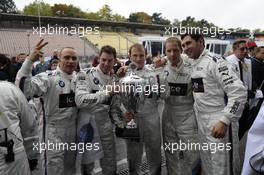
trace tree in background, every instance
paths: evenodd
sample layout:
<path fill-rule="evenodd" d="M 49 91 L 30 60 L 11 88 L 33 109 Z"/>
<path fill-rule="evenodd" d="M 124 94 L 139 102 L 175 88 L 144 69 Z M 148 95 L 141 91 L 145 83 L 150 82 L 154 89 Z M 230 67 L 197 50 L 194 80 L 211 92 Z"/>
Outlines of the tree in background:
<path fill-rule="evenodd" d="M 16 13 L 17 11 L 16 6 L 13 0 L 0 0 L 0 13 Z"/>
<path fill-rule="evenodd" d="M 85 12 L 85 18 L 89 19 L 98 20 L 110 21 L 125 22 L 128 20 L 123 16 L 117 13 L 115 13 L 113 14 L 112 10 L 109 5 L 106 4 L 104 5 L 96 12 Z"/>
<path fill-rule="evenodd" d="M 62 17 L 70 17 L 79 18 L 83 18 L 85 17 L 85 13 L 79 8 L 72 5 L 73 4 L 68 5 L 64 4 L 53 4 L 55 5 L 51 7 L 53 16 Z"/>
<path fill-rule="evenodd" d="M 176 27 L 179 27 L 181 23 L 181 21 L 177 19 L 174 19 L 172 25 Z"/>
<path fill-rule="evenodd" d="M 84 16 L 85 13 L 78 7 L 76 7 L 71 4 L 68 6 L 68 13 L 69 17 L 83 18 L 85 15 Z"/>
<path fill-rule="evenodd" d="M 130 22 L 145 23 L 150 24 L 152 23 L 152 17 L 146 13 L 144 12 L 134 12 L 136 13 L 131 13 L 128 19 L 129 23 Z"/>
<path fill-rule="evenodd" d="M 128 19 L 121 15 L 117 13 L 113 13 L 113 12 L 109 5 L 105 4 L 99 10 L 95 12 L 87 12 L 83 11 L 78 7 L 72 5 L 62 4 L 54 4 L 52 7 L 48 4 L 43 2 L 43 0 L 35 0 L 34 2 L 29 4 L 30 5 L 25 6 L 22 13 L 30 15 L 38 15 L 38 7 L 40 10 L 40 15 L 43 16 L 71 17 L 88 19 L 95 20 L 114 21 L 121 22 L 131 22 L 151 24 L 165 25 L 169 25 L 171 24 L 170 20 L 169 20 L 164 17 L 162 17 L 162 13 L 156 12 L 151 16 L 144 12 L 134 12 L 130 14 Z M 204 19 L 198 20 L 191 16 L 187 16 L 186 18 L 181 21 L 175 18 L 171 25 L 178 27 L 180 26 L 198 27 L 202 28 L 204 27 L 209 28 L 214 27 L 219 28 L 215 24 L 211 23 Z M 20 13 L 16 8 L 15 3 L 11 0 L 0 0 L 0 13 Z M 251 30 L 239 28 L 234 29 L 230 29 L 230 31 L 243 32 L 248 32 Z M 262 30 L 257 28 L 255 32 L 259 32 Z"/>
<path fill-rule="evenodd" d="M 162 13 L 158 13 L 156 12 L 152 14 L 152 22 L 153 24 L 168 25 L 171 23 L 170 20 L 167 19 L 162 17 L 162 15 L 161 17 Z"/>
<path fill-rule="evenodd" d="M 102 21 L 103 20 L 108 21 L 112 21 L 112 11 L 110 7 L 111 6 L 104 4 L 106 5 L 103 5 L 101 9 L 99 9 L 98 13 Z"/>
<path fill-rule="evenodd" d="M 187 15 L 186 19 L 182 20 L 181 23 L 182 26 L 189 26 L 196 27 L 196 22 L 194 17 L 188 16 Z"/>
<path fill-rule="evenodd" d="M 55 5 L 51 7 L 52 12 L 52 16 L 62 17 L 66 17 L 68 12 L 68 6 L 65 4 L 53 4 Z"/>
<path fill-rule="evenodd" d="M 96 20 L 100 20 L 101 18 L 98 12 L 86 12 L 84 18 L 89 19 Z"/>
<path fill-rule="evenodd" d="M 127 19 L 123 16 L 116 13 L 112 15 L 112 21 L 123 22 L 127 22 Z"/>
<path fill-rule="evenodd" d="M 186 19 L 182 20 L 181 23 L 182 26 L 198 27 L 202 28 L 204 27 L 209 28 L 214 27 L 218 27 L 215 24 L 211 23 L 210 23 L 206 20 L 205 19 L 199 20 L 197 21 L 194 17 L 188 16 L 187 15 Z"/>
<path fill-rule="evenodd" d="M 23 13 L 29 15 L 38 15 L 38 9 L 39 9 L 41 17 L 42 16 L 53 16 L 52 12 L 51 7 L 48 3 L 44 3 L 43 1 L 39 1 L 35 0 L 34 2 L 29 4 L 30 5 L 25 6 L 23 10 Z"/>

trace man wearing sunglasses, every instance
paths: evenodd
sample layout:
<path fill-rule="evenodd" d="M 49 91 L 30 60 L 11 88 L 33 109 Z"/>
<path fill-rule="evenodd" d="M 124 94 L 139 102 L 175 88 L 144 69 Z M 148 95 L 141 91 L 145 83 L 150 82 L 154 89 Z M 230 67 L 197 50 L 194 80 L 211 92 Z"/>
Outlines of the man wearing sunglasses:
<path fill-rule="evenodd" d="M 233 66 L 237 74 L 243 82 L 245 86 L 246 86 L 248 90 L 251 89 L 252 80 L 251 67 L 251 63 L 250 59 L 246 58 L 248 57 L 248 48 L 246 42 L 246 40 L 236 40 L 233 44 L 232 49 L 233 47 L 233 54 L 227 57 L 226 60 L 230 62 Z"/>
<path fill-rule="evenodd" d="M 243 139 L 242 138 L 247 130 L 248 130 L 250 126 L 248 124 L 248 118 L 250 114 L 250 110 L 253 100 L 254 99 L 257 92 L 256 90 L 253 90 L 252 85 L 252 64 L 250 59 L 249 58 L 248 52 L 247 41 L 246 40 L 238 39 L 240 40 L 236 40 L 233 44 L 233 55 L 228 56 L 226 59 L 228 61 L 232 64 L 234 69 L 236 73 L 243 83 L 246 88 L 248 92 L 248 99 L 244 110 L 241 118 L 239 122 L 239 139 Z M 261 93 L 260 91 L 257 93 Z"/>

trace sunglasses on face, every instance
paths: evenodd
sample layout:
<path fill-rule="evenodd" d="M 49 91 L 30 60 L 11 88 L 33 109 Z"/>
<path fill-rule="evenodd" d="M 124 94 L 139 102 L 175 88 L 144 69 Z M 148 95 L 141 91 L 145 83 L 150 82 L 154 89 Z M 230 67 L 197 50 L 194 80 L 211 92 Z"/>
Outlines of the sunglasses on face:
<path fill-rule="evenodd" d="M 248 51 L 248 48 L 247 47 L 243 47 L 238 49 L 241 51 Z"/>

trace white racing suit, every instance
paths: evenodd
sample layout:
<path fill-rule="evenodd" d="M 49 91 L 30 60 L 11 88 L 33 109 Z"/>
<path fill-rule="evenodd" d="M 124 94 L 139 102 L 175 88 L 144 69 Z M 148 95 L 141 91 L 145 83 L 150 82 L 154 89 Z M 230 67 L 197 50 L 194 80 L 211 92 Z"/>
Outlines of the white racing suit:
<path fill-rule="evenodd" d="M 165 151 L 167 171 L 169 175 L 191 175 L 195 168 L 199 167 L 199 150 L 195 150 L 188 149 L 187 144 L 194 143 L 198 143 L 198 130 L 193 108 L 193 103 L 194 103 L 192 94 L 191 73 L 191 63 L 187 62 L 189 61 L 182 56 L 180 60 L 177 67 L 171 67 L 170 61 L 163 69 L 163 74 L 165 74 L 165 80 L 168 87 L 167 91 L 168 95 L 165 99 L 165 102 L 162 119 L 162 126 L 163 142 Z"/>
<path fill-rule="evenodd" d="M 12 84 L 8 82 L 0 81 L 0 145 L 0 175 L 8 175 L 12 174 L 21 175 L 30 175 L 31 173 L 29 167 L 28 159 L 38 159 L 38 153 L 33 144 L 38 144 L 37 133 L 37 121 L 33 116 L 27 101 L 23 93 L 16 87 Z M 7 142 L 13 150 L 11 153 L 8 151 Z M 4 158 L 8 156 L 9 162 Z M 14 159 L 12 161 L 12 154 Z M 12 146 L 11 141 L 13 144 Z"/>
<path fill-rule="evenodd" d="M 197 119 L 198 127 L 198 134 L 199 134 L 202 164 L 205 175 L 217 175 L 238 174 L 237 169 L 239 165 L 238 144 L 238 120 L 241 116 L 247 96 L 247 92 L 243 84 L 232 69 L 230 64 L 222 58 L 218 58 L 210 55 L 208 51 L 204 50 L 198 59 L 194 60 L 193 65 L 192 80 L 194 101 L 195 99 L 194 107 Z M 213 127 L 220 121 L 228 125 L 229 129 L 227 129 L 225 137 L 222 139 L 216 139 L 211 135 Z"/>
<path fill-rule="evenodd" d="M 46 171 L 48 175 L 62 175 L 69 174 L 71 175 L 75 173 L 75 163 L 76 149 L 71 150 L 71 145 L 75 145 L 76 135 L 76 120 L 77 110 L 74 103 L 75 77 L 75 73 L 69 75 L 62 71 L 59 67 L 55 70 L 41 73 L 33 77 L 31 75 L 33 62 L 29 60 L 26 60 L 18 72 L 16 79 L 16 83 L 23 91 L 27 99 L 30 99 L 34 96 L 42 97 L 44 102 L 45 128 L 45 139 L 46 145 L 42 146 L 42 149 L 46 150 L 45 161 Z"/>
<path fill-rule="evenodd" d="M 99 149 L 97 153 L 95 158 L 101 158 L 100 163 L 103 175 L 114 175 L 117 169 L 116 162 L 116 155 L 114 135 L 113 128 L 109 114 L 115 115 L 113 111 L 114 108 L 119 109 L 115 104 L 115 103 L 106 91 L 105 86 L 112 83 L 112 76 L 104 74 L 98 66 L 96 68 L 88 69 L 87 71 L 79 73 L 77 78 L 76 93 L 75 99 L 76 103 L 82 114 L 82 111 L 87 111 L 85 116 L 91 119 L 96 121 L 95 122 L 99 131 L 100 140 L 94 141 L 92 142 L 98 142 L 101 140 L 102 145 Z M 84 158 L 82 161 L 82 175 L 91 174 L 92 171 L 94 167 L 93 159 L 88 161 L 89 157 Z M 81 114 L 78 124 L 78 135 L 80 130 L 87 122 L 80 122 L 86 120 Z M 101 152 L 99 151 L 103 151 L 104 156 L 102 159 Z"/>
<path fill-rule="evenodd" d="M 139 128 L 140 138 L 139 142 L 131 140 L 126 140 L 127 150 L 127 156 L 129 168 L 130 175 L 141 175 L 141 167 L 143 152 L 143 146 L 145 146 L 146 156 L 150 175 L 159 175 L 161 172 L 161 140 L 160 123 L 160 119 L 158 111 L 158 89 L 153 86 L 154 85 L 158 86 L 157 82 L 156 73 L 153 69 L 144 66 L 142 70 L 135 71 L 136 75 L 140 77 L 145 79 L 149 84 L 145 84 L 150 87 L 142 90 L 142 92 L 145 93 L 145 98 L 143 104 L 140 104 L 134 119 L 136 123 Z M 131 74 L 128 70 L 127 75 Z M 154 89 L 155 93 L 151 91 Z"/>
<path fill-rule="evenodd" d="M 245 157 L 243 164 L 243 166 L 242 175 L 258 175 L 261 173 L 257 173 L 254 169 L 253 170 L 250 164 L 250 159 L 263 150 L 264 150 L 264 107 L 264 103 L 262 103 L 262 107 L 261 107 L 259 112 L 253 124 L 248 133 L 247 140 L 246 148 Z M 262 164 L 262 168 L 263 170 L 263 166 Z M 253 163 L 252 166 L 254 166 Z"/>

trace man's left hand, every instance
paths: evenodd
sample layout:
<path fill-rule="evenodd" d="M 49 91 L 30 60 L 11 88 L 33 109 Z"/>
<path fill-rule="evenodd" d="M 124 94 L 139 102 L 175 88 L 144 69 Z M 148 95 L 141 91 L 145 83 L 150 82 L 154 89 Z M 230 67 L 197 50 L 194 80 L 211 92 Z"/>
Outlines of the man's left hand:
<path fill-rule="evenodd" d="M 215 138 L 221 139 L 225 137 L 227 129 L 227 124 L 226 124 L 221 121 L 219 122 L 214 126 L 212 130 L 212 134 L 211 135 Z"/>

